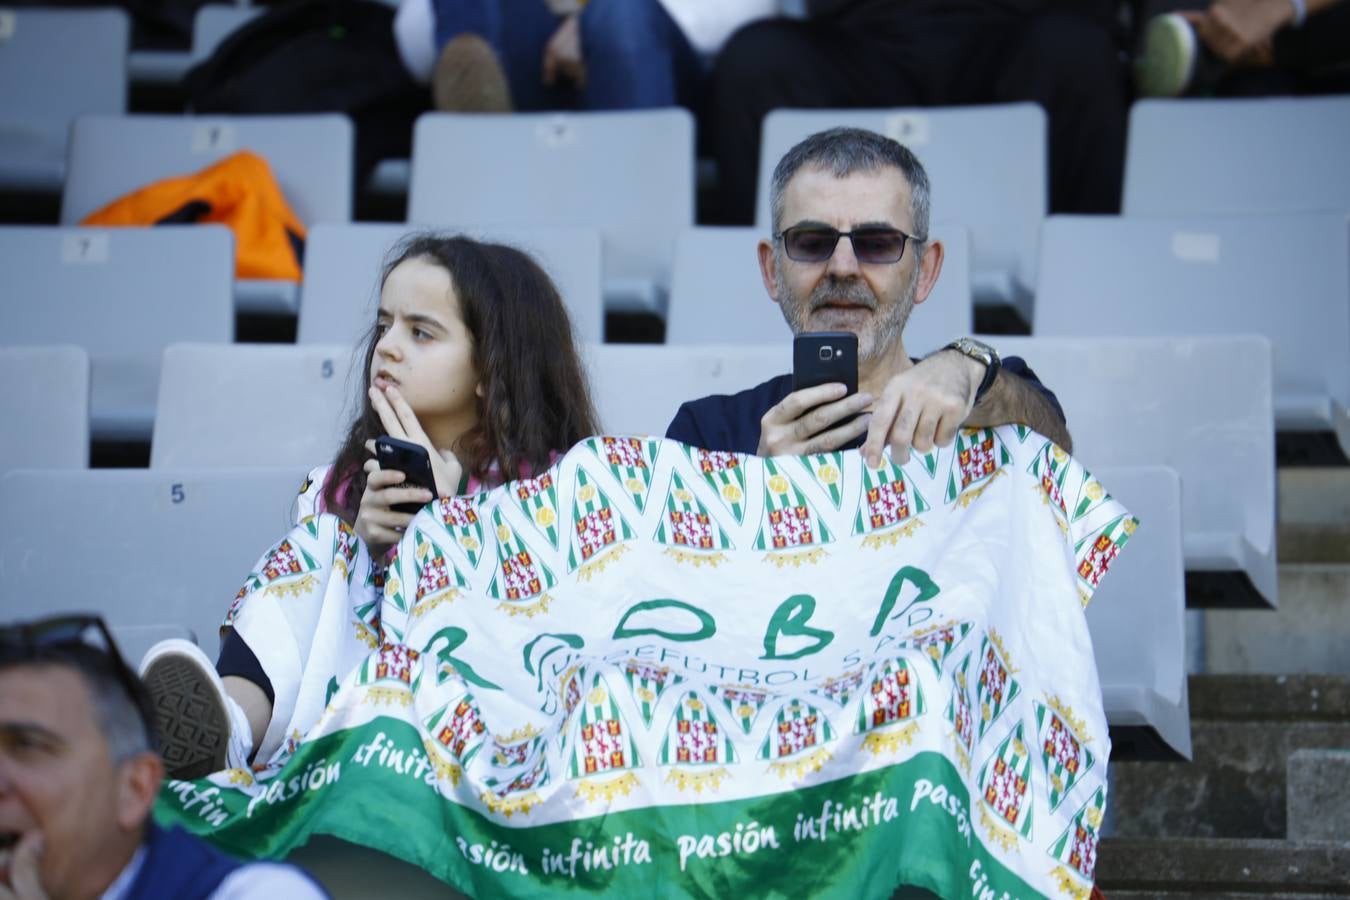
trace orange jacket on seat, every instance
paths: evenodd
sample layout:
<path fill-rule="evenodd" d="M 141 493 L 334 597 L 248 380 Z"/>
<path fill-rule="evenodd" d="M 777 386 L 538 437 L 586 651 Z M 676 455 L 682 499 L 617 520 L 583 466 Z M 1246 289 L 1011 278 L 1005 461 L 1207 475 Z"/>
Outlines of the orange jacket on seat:
<path fill-rule="evenodd" d="M 80 221 L 83 226 L 139 226 L 163 224 L 216 223 L 229 226 L 234 234 L 236 253 L 235 275 L 239 279 L 267 279 L 300 281 L 305 228 L 284 199 L 265 159 L 249 151 L 239 151 L 196 173 L 154 182 L 113 202 Z"/>

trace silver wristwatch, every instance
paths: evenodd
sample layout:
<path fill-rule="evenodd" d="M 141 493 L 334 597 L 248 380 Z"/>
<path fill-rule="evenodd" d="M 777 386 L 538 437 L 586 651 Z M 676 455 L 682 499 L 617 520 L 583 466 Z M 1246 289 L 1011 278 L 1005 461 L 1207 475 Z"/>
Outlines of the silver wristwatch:
<path fill-rule="evenodd" d="M 986 369 L 985 374 L 977 389 L 973 404 L 978 404 L 995 380 L 1001 367 L 1001 358 L 994 348 L 980 341 L 967 337 L 957 338 L 942 349 L 954 350 L 985 365 Z"/>

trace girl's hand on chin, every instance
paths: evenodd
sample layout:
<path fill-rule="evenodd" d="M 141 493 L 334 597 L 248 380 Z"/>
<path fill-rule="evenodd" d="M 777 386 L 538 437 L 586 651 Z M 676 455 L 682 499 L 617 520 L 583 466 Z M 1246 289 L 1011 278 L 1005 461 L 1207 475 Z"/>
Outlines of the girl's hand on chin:
<path fill-rule="evenodd" d="M 436 485 L 437 497 L 450 497 L 455 496 L 464 472 L 462 465 L 453 452 L 446 450 L 442 451 L 433 446 L 413 411 L 395 385 L 391 385 L 382 391 L 374 387 L 369 388 L 373 408 L 381 420 L 388 436 L 418 444 L 427 449 Z"/>

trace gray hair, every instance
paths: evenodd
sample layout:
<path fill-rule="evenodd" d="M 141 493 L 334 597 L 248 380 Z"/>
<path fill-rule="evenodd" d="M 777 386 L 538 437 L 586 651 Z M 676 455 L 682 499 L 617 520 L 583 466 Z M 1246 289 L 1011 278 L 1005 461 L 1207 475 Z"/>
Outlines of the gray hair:
<path fill-rule="evenodd" d="M 771 179 L 770 194 L 773 234 L 781 231 L 785 188 L 800 169 L 807 166 L 827 171 L 836 178 L 843 178 L 858 171 L 871 172 L 887 167 L 896 168 L 903 174 L 910 188 L 910 211 L 917 242 L 927 241 L 930 215 L 930 182 L 922 165 L 911 151 L 897 141 L 868 130 L 849 127 L 837 127 L 808 136 L 789 150 L 776 165 Z"/>

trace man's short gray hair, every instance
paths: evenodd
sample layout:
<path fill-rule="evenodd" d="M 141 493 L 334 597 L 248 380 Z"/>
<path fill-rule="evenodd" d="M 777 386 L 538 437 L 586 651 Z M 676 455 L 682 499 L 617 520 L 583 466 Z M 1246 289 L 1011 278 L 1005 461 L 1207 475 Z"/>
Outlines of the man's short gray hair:
<path fill-rule="evenodd" d="M 930 184 L 925 170 L 913 153 L 897 141 L 868 130 L 849 127 L 837 127 L 808 136 L 789 150 L 776 165 L 771 181 L 770 196 L 773 234 L 781 232 L 785 187 L 800 169 L 809 167 L 827 171 L 836 178 L 842 178 L 859 171 L 870 172 L 887 167 L 896 168 L 903 174 L 910 188 L 910 210 L 915 237 L 921 242 L 927 240 L 930 214 Z"/>

